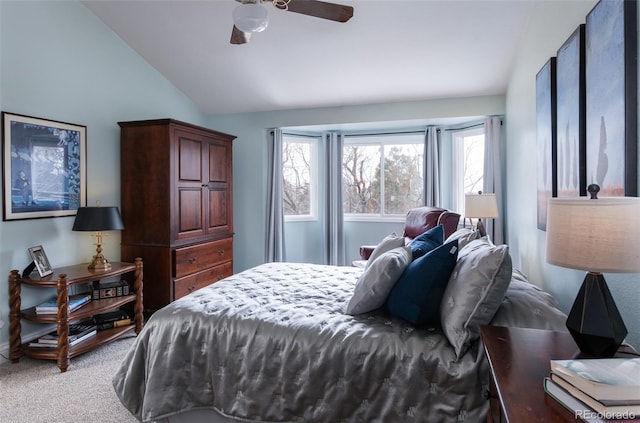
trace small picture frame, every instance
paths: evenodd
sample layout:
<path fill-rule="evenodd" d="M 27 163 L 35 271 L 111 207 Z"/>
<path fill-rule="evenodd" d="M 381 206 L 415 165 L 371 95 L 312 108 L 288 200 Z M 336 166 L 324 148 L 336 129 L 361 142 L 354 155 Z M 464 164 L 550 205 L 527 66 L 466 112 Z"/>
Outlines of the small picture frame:
<path fill-rule="evenodd" d="M 28 250 L 31 257 L 40 276 L 43 277 L 49 275 L 53 273 L 51 266 L 43 248 L 40 244 L 39 246 L 30 247 Z"/>

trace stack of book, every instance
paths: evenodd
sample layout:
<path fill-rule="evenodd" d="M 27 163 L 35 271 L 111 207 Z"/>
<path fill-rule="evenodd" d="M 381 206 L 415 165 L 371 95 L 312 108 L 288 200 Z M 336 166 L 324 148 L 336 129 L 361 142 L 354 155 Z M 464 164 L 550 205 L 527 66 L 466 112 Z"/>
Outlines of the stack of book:
<path fill-rule="evenodd" d="M 581 418 L 586 421 L 593 421 L 627 419 L 640 419 L 640 358 L 606 358 L 596 359 L 550 360 L 551 372 L 549 377 L 544 379 L 544 388 L 548 394 L 574 413 L 575 418 Z"/>
<path fill-rule="evenodd" d="M 96 326 L 92 324 L 82 323 L 69 325 L 69 333 L 68 338 L 70 347 L 77 344 L 95 335 L 97 332 Z M 46 348 L 57 348 L 59 338 L 56 330 L 49 333 L 38 338 L 37 341 L 29 343 L 29 347 Z"/>
<path fill-rule="evenodd" d="M 104 313 L 93 316 L 93 322 L 96 326 L 97 330 L 104 330 L 113 328 L 118 327 L 130 325 L 132 322 L 129 315 L 123 310 L 115 310 L 108 312 Z"/>
<path fill-rule="evenodd" d="M 68 312 L 71 312 L 88 303 L 91 299 L 91 293 L 83 293 L 69 296 L 69 301 Z M 53 298 L 35 306 L 35 310 L 36 314 L 56 314 L 58 311 L 57 298 Z"/>

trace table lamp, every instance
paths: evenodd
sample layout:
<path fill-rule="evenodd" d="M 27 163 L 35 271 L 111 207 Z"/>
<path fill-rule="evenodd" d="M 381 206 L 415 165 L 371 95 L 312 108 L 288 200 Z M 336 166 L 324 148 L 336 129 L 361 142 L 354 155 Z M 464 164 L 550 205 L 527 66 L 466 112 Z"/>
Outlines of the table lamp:
<path fill-rule="evenodd" d="M 499 215 L 497 205 L 496 194 L 483 194 L 482 191 L 478 191 L 478 194 L 465 194 L 465 218 L 478 218 L 476 228 L 481 237 L 486 235 L 486 231 L 483 223 L 482 222 L 482 218 L 497 218 Z"/>
<path fill-rule="evenodd" d="M 614 355 L 627 334 L 627 330 L 603 276 L 602 272 L 625 273 L 633 273 L 640 272 L 640 226 L 637 222 L 640 211 L 640 197 L 621 197 L 597 198 L 598 185 L 591 185 L 587 188 L 592 197 L 551 198 L 548 204 L 547 227 L 547 262 L 559 266 L 588 271 L 568 316 L 566 326 L 582 352 L 598 357 L 608 357 Z"/>
<path fill-rule="evenodd" d="M 119 211 L 117 207 L 105 207 L 98 206 L 94 207 L 82 207 L 78 208 L 72 231 L 96 231 L 96 253 L 88 267 L 91 270 L 107 270 L 111 269 L 111 265 L 102 253 L 102 232 L 110 230 L 122 230 L 124 227 Z"/>

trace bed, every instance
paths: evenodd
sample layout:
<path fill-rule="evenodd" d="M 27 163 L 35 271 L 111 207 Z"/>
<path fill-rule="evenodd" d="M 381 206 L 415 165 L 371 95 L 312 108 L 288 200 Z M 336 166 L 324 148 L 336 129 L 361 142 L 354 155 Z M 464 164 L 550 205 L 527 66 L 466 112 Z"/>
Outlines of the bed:
<path fill-rule="evenodd" d="M 488 367 L 479 339 L 469 336 L 463 347 L 452 345 L 444 326 L 418 327 L 380 310 L 354 315 L 345 314 L 345 309 L 364 270 L 353 267 L 292 263 L 266 263 L 241 272 L 171 303 L 151 317 L 124 358 L 113 380 L 116 393 L 126 408 L 142 422 L 164 421 L 336 422 L 456 421 L 479 422 L 486 419 Z M 528 282 L 523 274 L 511 268 L 509 259 L 507 287 L 499 299 L 498 310 L 491 313 L 491 324 L 564 330 L 565 317 L 551 296 Z"/>

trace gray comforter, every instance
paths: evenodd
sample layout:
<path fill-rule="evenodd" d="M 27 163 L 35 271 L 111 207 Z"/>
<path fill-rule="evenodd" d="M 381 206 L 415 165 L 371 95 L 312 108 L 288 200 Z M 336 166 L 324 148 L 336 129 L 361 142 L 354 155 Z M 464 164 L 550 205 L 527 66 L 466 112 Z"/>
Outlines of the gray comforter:
<path fill-rule="evenodd" d="M 152 316 L 125 357 L 112 383 L 122 403 L 140 420 L 147 422 L 196 408 L 214 408 L 222 414 L 250 421 L 275 422 L 479 422 L 484 420 L 488 407 L 484 394 L 488 380 L 488 366 L 478 341 L 458 362 L 447 340 L 438 329 L 419 329 L 379 312 L 356 316 L 343 314 L 361 270 L 356 268 L 290 263 L 269 263 L 244 271 L 172 303 Z M 543 314 L 560 314 L 550 301 L 537 299 L 538 289 L 522 282 L 528 300 L 541 303 L 527 305 L 529 311 L 516 310 L 517 320 L 524 320 L 537 306 Z M 515 322 L 507 315 L 501 318 L 509 324 Z M 536 327 L 523 321 L 515 325 Z"/>

